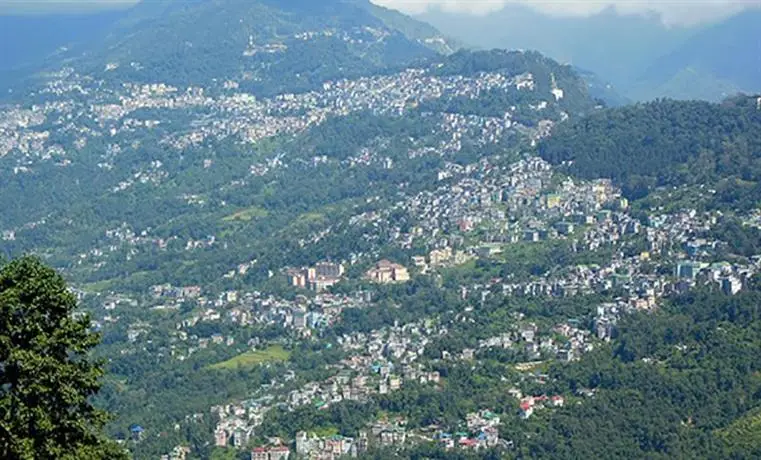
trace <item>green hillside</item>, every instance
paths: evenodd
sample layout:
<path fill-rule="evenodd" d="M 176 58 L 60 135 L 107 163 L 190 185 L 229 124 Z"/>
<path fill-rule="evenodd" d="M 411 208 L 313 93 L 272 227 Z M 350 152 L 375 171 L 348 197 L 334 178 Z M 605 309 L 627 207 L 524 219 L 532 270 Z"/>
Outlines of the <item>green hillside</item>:
<path fill-rule="evenodd" d="M 542 157 L 553 163 L 569 162 L 568 171 L 585 178 L 608 177 L 623 185 L 630 197 L 641 197 L 657 186 L 672 186 L 696 184 L 710 184 L 733 178 L 754 183 L 753 190 L 758 190 L 758 182 L 761 178 L 761 114 L 755 97 L 740 97 L 721 104 L 665 100 L 606 110 L 559 127 L 552 136 L 540 145 L 539 152 Z M 761 196 L 752 191 L 751 196 Z"/>
<path fill-rule="evenodd" d="M 164 0 L 140 2 L 112 31 L 101 48 L 95 47 L 76 67 L 92 75 L 118 81 L 162 81 L 174 84 L 198 84 L 216 86 L 229 79 L 240 79 L 241 87 L 259 94 L 271 94 L 312 89 L 326 80 L 373 74 L 389 66 L 396 67 L 440 52 L 451 51 L 448 44 L 435 29 L 403 15 L 372 5 L 369 1 L 335 0 L 316 2 L 297 0 L 280 1 L 260 0 L 203 0 L 187 1 Z M 108 71 L 104 70 L 107 63 L 113 64 Z"/>

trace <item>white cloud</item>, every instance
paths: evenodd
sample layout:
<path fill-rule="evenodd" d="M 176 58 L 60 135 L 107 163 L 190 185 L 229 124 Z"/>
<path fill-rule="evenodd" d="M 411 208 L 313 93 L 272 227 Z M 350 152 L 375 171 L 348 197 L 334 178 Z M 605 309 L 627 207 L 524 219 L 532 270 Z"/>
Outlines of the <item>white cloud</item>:
<path fill-rule="evenodd" d="M 586 16 L 597 13 L 612 6 L 624 14 L 657 12 L 667 24 L 693 24 L 726 17 L 744 9 L 761 6 L 761 0 L 371 0 L 378 4 L 413 14 L 421 13 L 431 8 L 437 7 L 449 12 L 483 15 L 496 11 L 511 3 L 527 5 L 544 13 L 565 16 Z"/>

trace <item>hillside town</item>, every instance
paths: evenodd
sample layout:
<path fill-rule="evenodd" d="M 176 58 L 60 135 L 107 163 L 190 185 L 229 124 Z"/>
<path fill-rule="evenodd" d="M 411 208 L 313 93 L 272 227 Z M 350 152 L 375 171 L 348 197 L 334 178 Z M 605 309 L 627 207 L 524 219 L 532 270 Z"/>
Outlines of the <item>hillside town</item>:
<path fill-rule="evenodd" d="M 596 262 L 556 266 L 539 275 L 509 274 L 458 285 L 455 290 L 468 307 L 444 324 L 439 316 L 364 333 L 343 334 L 335 342 L 345 357 L 328 367 L 331 376 L 323 381 L 304 382 L 294 387 L 298 375 L 290 371 L 250 399 L 210 409 L 219 420 L 215 433 L 216 446 L 248 447 L 270 410 L 292 411 L 305 406 L 324 410 L 345 400 L 360 403 L 401 390 L 411 383 L 438 387 L 443 379 L 435 369 L 435 362 L 476 362 L 495 350 L 507 350 L 518 358 L 515 368 L 523 377 L 513 382 L 517 411 L 507 414 L 473 415 L 470 433 L 454 434 L 434 429 L 374 429 L 371 423 L 358 438 L 300 433 L 295 440 L 284 440 L 253 450 L 251 458 L 285 458 L 289 451 L 312 458 L 334 458 L 362 453 L 368 444 L 399 448 L 421 442 L 436 442 L 448 448 L 471 449 L 510 445 L 498 436 L 499 419 L 506 417 L 528 420 L 544 411 L 563 407 L 567 398 L 593 397 L 583 391 L 581 395 L 525 394 L 524 382 L 543 382 L 545 378 L 534 370 L 539 362 L 572 362 L 616 336 L 616 326 L 624 314 L 656 310 L 664 298 L 706 285 L 731 297 L 743 289 L 761 267 L 761 257 L 754 257 L 747 263 L 716 259 L 727 243 L 711 239 L 711 229 L 723 217 L 717 212 L 680 211 L 675 213 L 651 213 L 644 219 L 633 218 L 628 202 L 610 182 L 558 181 L 551 166 L 533 157 L 504 167 L 483 162 L 450 175 L 455 184 L 408 198 L 384 212 L 352 217 L 345 222 L 333 223 L 327 238 L 342 238 L 344 228 L 361 226 L 368 237 L 390 225 L 393 208 L 417 217 L 409 233 L 381 231 L 392 239 L 375 239 L 378 246 L 397 245 L 409 254 L 409 267 L 385 259 L 377 261 L 375 253 L 353 254 L 342 262 L 324 260 L 303 268 L 284 268 L 278 275 L 297 296 L 292 300 L 257 292 L 230 290 L 209 299 L 201 286 L 154 285 L 150 294 L 158 309 L 176 309 L 188 301 L 198 306 L 196 313 L 177 324 L 170 355 L 180 360 L 211 347 L 236 347 L 235 329 L 274 324 L 290 333 L 288 341 L 315 340 L 340 324 L 347 310 L 378 309 L 373 293 L 377 285 L 402 285 L 420 277 L 438 276 L 474 263 L 506 260 L 515 249 L 560 244 L 570 253 L 582 256 L 599 255 Z M 426 352 L 432 342 L 449 334 L 451 327 L 476 319 L 480 305 L 498 298 L 557 299 L 586 298 L 594 295 L 609 298 L 595 306 L 588 322 L 573 318 L 548 326 L 516 314 L 512 328 L 480 341 L 475 348 L 447 349 L 432 355 Z M 230 333 L 206 337 L 190 334 L 188 329 L 204 322 L 226 324 Z M 137 301 L 113 296 L 106 303 L 110 321 L 116 321 L 114 311 Z M 151 326 L 145 322 L 130 325 L 133 348 Z M 351 295 L 330 293 L 346 281 L 365 283 Z M 272 345 L 252 338 L 245 346 L 252 350 L 265 350 Z M 348 270 L 354 265 L 363 266 L 362 270 Z"/>

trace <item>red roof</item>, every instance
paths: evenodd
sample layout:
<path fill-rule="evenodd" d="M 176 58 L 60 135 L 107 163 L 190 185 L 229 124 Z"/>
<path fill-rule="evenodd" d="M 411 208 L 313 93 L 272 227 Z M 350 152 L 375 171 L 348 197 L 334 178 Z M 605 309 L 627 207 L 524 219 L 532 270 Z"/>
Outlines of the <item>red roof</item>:
<path fill-rule="evenodd" d="M 521 410 L 526 411 L 532 408 L 531 402 L 525 401 L 520 404 L 520 406 Z"/>

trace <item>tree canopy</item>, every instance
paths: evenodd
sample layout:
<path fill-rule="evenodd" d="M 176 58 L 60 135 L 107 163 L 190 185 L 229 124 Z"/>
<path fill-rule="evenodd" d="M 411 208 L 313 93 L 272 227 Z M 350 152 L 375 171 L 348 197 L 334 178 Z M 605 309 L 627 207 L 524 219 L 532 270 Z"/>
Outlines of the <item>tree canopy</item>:
<path fill-rule="evenodd" d="M 0 270 L 0 457 L 26 459 L 43 458 L 76 459 L 127 458 L 118 447 L 101 436 L 101 429 L 108 416 L 90 404 L 89 400 L 100 388 L 100 378 L 103 374 L 101 363 L 89 358 L 89 352 L 100 340 L 99 335 L 91 331 L 89 317 L 76 315 L 76 298 L 68 289 L 63 278 L 36 258 L 27 257 L 5 264 Z"/>
<path fill-rule="evenodd" d="M 583 178 L 611 178 L 620 184 L 629 198 L 641 198 L 656 186 L 673 186 L 726 182 L 727 193 L 721 187 L 717 187 L 721 200 L 730 202 L 740 200 L 737 181 L 755 185 L 759 176 L 759 152 L 761 148 L 761 111 L 757 110 L 755 98 L 738 97 L 719 104 L 697 101 L 679 101 L 663 100 L 597 112 L 588 117 L 560 125 L 554 133 L 539 145 L 539 154 L 551 163 L 572 162 L 568 171 Z M 749 186 L 753 200 L 759 196 L 758 187 Z"/>

